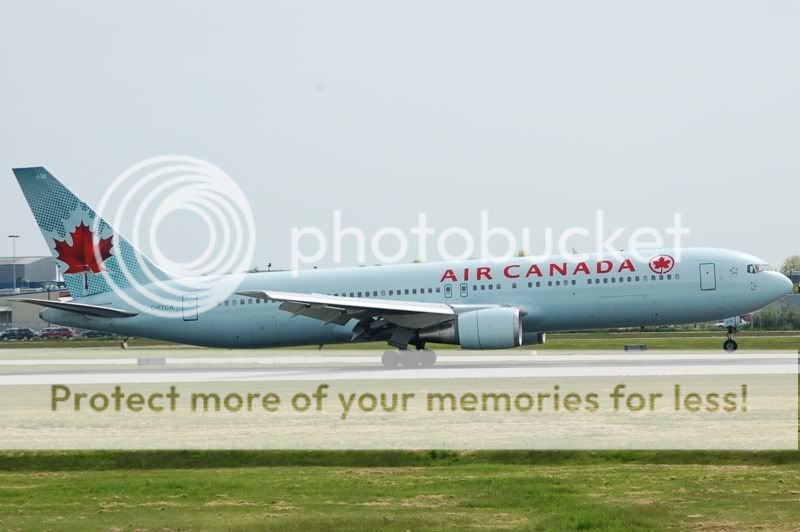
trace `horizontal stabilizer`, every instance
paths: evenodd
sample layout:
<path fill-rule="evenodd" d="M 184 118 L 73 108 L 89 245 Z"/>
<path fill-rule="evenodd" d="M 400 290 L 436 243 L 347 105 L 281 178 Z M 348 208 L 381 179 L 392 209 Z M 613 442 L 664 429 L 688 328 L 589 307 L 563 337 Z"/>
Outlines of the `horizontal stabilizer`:
<path fill-rule="evenodd" d="M 69 302 L 28 298 L 13 298 L 13 300 L 61 310 L 71 312 L 92 316 L 111 318 L 127 318 L 136 316 L 138 313 L 101 306 Z"/>

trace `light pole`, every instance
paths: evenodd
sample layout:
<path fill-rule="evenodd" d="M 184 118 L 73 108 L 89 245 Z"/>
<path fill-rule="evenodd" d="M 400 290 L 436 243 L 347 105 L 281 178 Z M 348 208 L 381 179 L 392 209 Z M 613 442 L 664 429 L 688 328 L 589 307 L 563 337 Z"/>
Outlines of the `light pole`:
<path fill-rule="evenodd" d="M 8 236 L 12 242 L 12 268 L 13 288 L 13 292 L 16 293 L 16 265 L 15 242 L 18 237 L 19 239 L 19 235 L 13 234 Z"/>

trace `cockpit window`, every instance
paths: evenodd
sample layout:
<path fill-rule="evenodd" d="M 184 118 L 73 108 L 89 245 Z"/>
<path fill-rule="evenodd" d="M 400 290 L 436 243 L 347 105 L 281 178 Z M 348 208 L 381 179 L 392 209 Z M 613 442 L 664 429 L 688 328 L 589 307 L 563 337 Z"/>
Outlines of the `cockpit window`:
<path fill-rule="evenodd" d="M 769 264 L 748 264 L 747 269 L 748 273 L 758 273 L 766 271 L 775 271 Z"/>

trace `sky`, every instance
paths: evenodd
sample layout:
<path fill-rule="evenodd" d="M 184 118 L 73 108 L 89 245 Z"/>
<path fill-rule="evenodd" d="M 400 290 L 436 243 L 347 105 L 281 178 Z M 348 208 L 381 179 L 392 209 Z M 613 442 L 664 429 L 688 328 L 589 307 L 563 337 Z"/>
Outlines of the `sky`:
<path fill-rule="evenodd" d="M 745 250 L 777 265 L 800 250 L 797 213 L 800 185 L 800 4 L 796 2 L 678 1 L 648 2 L 303 1 L 223 2 L 143 1 L 130 3 L 3 1 L 0 8 L 0 229 L 18 234 L 17 255 L 41 255 L 49 253 L 11 172 L 11 167 L 44 165 L 89 204 L 97 204 L 109 184 L 126 169 L 143 159 L 166 154 L 183 154 L 208 160 L 233 178 L 252 206 L 257 239 L 253 263 L 287 268 L 291 261 L 291 228 L 312 226 L 330 234 L 334 210 L 341 211 L 344 225 L 360 227 L 368 236 L 386 225 L 408 230 L 421 212 L 438 232 L 453 225 L 478 230 L 481 209 L 488 212 L 491 224 L 531 232 L 533 253 L 546 226 L 558 233 L 574 225 L 594 227 L 597 209 L 603 211 L 608 227 L 667 227 L 677 211 L 691 231 L 683 244 Z M 158 228 L 159 246 L 178 261 L 196 257 L 208 242 L 208 231 L 192 213 L 176 213 Z M 10 241 L 1 240 L 0 255 L 11 254 Z M 358 262 L 353 252 L 344 254 L 343 265 Z M 318 261 L 322 267 L 335 264 L 330 253 Z M 592 242 L 574 240 L 580 252 Z M 405 260 L 416 259 L 413 246 Z"/>

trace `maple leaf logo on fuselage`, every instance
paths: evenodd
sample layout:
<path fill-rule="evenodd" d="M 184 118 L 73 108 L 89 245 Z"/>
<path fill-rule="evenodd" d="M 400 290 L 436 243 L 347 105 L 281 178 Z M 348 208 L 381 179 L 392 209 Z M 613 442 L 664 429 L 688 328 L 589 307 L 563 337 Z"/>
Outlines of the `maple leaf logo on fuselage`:
<path fill-rule="evenodd" d="M 667 255 L 662 255 L 655 257 L 649 261 L 649 265 L 651 270 L 656 273 L 663 274 L 671 271 L 675 264 L 675 260 L 671 256 Z"/>
<path fill-rule="evenodd" d="M 55 250 L 58 254 L 57 259 L 65 263 L 67 267 L 63 274 L 85 274 L 85 287 L 88 288 L 88 273 L 97 273 L 103 270 L 102 263 L 111 257 L 112 236 L 94 242 L 94 235 L 90 228 L 82 221 L 70 234 L 73 240 L 71 245 L 64 240 L 55 240 Z"/>

